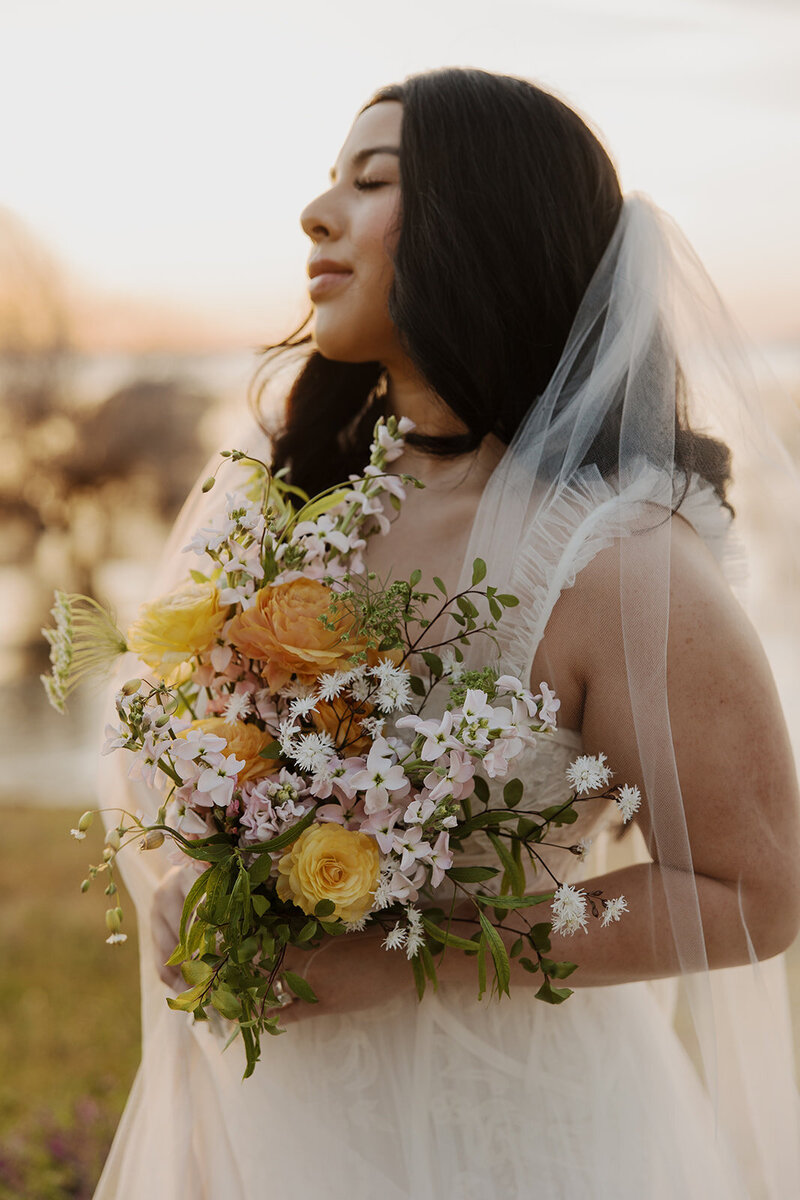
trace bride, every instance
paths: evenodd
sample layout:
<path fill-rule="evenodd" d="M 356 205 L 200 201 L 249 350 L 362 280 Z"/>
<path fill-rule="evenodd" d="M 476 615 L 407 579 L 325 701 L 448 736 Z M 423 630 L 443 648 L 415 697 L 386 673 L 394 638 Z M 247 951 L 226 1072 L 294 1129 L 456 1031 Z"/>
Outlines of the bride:
<path fill-rule="evenodd" d="M 253 428 L 229 442 L 289 468 L 291 480 L 312 494 L 364 468 L 372 425 L 382 412 L 410 418 L 415 426 L 392 469 L 421 479 L 394 517 L 390 534 L 368 542 L 365 565 L 384 579 L 420 567 L 424 583 L 438 574 L 452 595 L 477 554 L 486 559 L 489 579 L 520 598 L 499 629 L 499 664 L 537 692 L 546 680 L 559 697 L 558 731 L 514 764 L 537 808 L 568 797 L 565 769 L 579 754 L 605 753 L 616 779 L 639 785 L 643 803 L 624 830 L 615 804 L 589 806 L 528 879 L 529 890 L 548 890 L 547 865 L 583 892 L 623 898 L 620 920 L 552 934 L 552 959 L 576 961 L 569 1001 L 555 1007 L 535 1001 L 536 979 L 512 959 L 511 997 L 478 1001 L 472 960 L 446 955 L 438 989 L 418 1001 L 403 949 L 382 951 L 370 929 L 294 955 L 287 965 L 308 978 L 320 1002 L 282 1007 L 283 1035 L 267 1040 L 253 1078 L 242 1083 L 243 1055 L 221 1018 L 202 1024 L 167 1008 L 166 997 L 182 986 L 166 966 L 189 876 L 159 851 L 119 861 L 140 916 L 143 1061 L 97 1190 L 95 1200 L 248 1200 L 280 1194 L 338 1200 L 746 1198 L 800 1195 L 798 1115 L 783 955 L 800 928 L 800 806 L 789 738 L 765 655 L 735 593 L 737 552 L 730 500 L 730 440 L 739 429 L 766 445 L 725 310 L 680 230 L 642 193 L 622 194 L 611 160 L 582 119 L 565 104 L 526 80 L 466 68 L 418 74 L 378 92 L 354 119 L 324 192 L 304 208 L 314 331 L 266 349 L 265 368 L 282 356 L 303 358 L 274 429 Z M 112 755 L 101 760 L 100 803 L 152 812 L 160 801 Z M 166 549 L 157 591 L 187 573 L 181 549 L 215 503 L 197 485 Z M 465 651 L 467 665 L 485 662 L 493 647 L 476 639 Z"/>

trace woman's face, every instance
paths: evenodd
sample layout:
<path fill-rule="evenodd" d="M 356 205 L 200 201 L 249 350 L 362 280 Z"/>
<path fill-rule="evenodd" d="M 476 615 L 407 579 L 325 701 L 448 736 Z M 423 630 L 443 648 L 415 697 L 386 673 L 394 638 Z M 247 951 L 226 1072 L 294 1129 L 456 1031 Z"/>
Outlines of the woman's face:
<path fill-rule="evenodd" d="M 399 151 L 402 105 L 395 101 L 381 101 L 357 117 L 331 172 L 331 187 L 306 206 L 301 215 L 302 228 L 314 243 L 309 258 L 309 275 L 328 260 L 333 272 L 320 274 L 309 280 L 309 294 L 314 306 L 314 336 L 317 348 L 325 358 L 349 362 L 379 361 L 388 366 L 401 357 L 396 331 L 388 312 L 388 295 L 394 274 L 390 255 L 395 245 L 400 202 Z"/>

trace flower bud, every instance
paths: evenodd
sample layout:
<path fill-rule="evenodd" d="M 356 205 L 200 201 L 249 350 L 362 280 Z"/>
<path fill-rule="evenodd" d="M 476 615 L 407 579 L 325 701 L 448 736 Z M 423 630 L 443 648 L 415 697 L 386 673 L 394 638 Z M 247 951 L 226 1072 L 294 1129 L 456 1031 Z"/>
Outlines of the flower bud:
<path fill-rule="evenodd" d="M 105 846 L 103 853 L 103 858 L 106 863 L 110 862 L 115 856 L 115 851 L 109 846 Z"/>
<path fill-rule="evenodd" d="M 116 884 L 112 880 L 105 890 L 105 895 L 112 895 L 116 894 L 117 890 Z"/>
<path fill-rule="evenodd" d="M 125 683 L 121 689 L 121 693 L 126 696 L 130 696 L 138 691 L 142 682 L 140 678 L 131 678 Z"/>
<path fill-rule="evenodd" d="M 116 828 L 112 828 L 107 832 L 105 840 L 106 845 L 115 851 L 119 850 L 121 841 L 119 830 Z"/>
<path fill-rule="evenodd" d="M 202 493 L 207 493 L 213 488 L 215 484 L 215 480 L 214 476 L 208 476 L 204 482 L 201 489 Z"/>
<path fill-rule="evenodd" d="M 106 923 L 108 930 L 112 933 L 118 933 L 121 927 L 122 915 L 120 908 L 115 908 L 106 910 Z"/>
<path fill-rule="evenodd" d="M 148 830 L 144 837 L 140 841 L 139 846 L 141 851 L 158 848 L 164 843 L 164 834 L 159 830 Z"/>
<path fill-rule="evenodd" d="M 80 886 L 81 893 L 86 893 L 90 886 L 90 881 L 88 878 L 83 880 Z"/>
<path fill-rule="evenodd" d="M 94 813 L 91 811 L 87 811 L 79 818 L 78 827 L 79 831 L 84 832 L 91 826 L 94 818 Z"/>

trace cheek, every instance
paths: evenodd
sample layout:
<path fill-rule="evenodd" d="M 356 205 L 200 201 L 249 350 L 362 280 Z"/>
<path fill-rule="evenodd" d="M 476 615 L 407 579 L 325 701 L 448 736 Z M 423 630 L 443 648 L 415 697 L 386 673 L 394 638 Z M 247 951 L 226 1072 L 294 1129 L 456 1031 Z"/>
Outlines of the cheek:
<path fill-rule="evenodd" d="M 395 331 L 388 312 L 388 296 L 393 276 L 393 270 L 390 253 L 392 243 L 386 244 L 388 222 L 385 214 L 376 212 L 363 221 L 359 229 L 352 231 L 352 259 L 355 269 L 354 277 L 340 295 L 332 296 L 318 305 L 315 310 L 314 330 L 317 347 L 324 356 L 342 361 L 368 361 L 385 358 L 396 345 Z"/>

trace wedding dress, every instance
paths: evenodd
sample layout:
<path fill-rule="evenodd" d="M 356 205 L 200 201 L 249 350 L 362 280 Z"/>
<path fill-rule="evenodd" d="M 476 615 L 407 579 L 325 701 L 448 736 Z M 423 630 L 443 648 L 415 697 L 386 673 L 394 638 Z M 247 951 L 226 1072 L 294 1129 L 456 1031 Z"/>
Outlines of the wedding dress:
<path fill-rule="evenodd" d="M 693 1061 L 674 1026 L 677 979 L 581 988 L 557 1008 L 534 1000 L 532 988 L 512 985 L 511 997 L 477 999 L 477 984 L 429 987 L 420 1003 L 412 982 L 387 1005 L 353 1014 L 312 1016 L 276 1038 L 266 1037 L 254 1077 L 242 1082 L 244 1059 L 240 1041 L 222 1050 L 232 1026 L 215 1013 L 207 1024 L 168 1009 L 149 930 L 149 902 L 167 861 L 163 850 L 120 855 L 119 866 L 135 901 L 139 917 L 143 1034 L 143 1059 L 94 1200 L 259 1200 L 282 1195 L 323 1200 L 613 1200 L 730 1200 L 788 1196 L 779 1183 L 799 1176 L 793 1152 L 791 1112 L 785 1128 L 765 1132 L 774 1139 L 773 1180 L 765 1176 L 762 1156 L 746 1177 L 728 1142 L 715 1140 L 713 1112 Z M 533 806 L 545 807 L 569 797 L 565 768 L 581 750 L 580 734 L 564 728 L 528 747 L 512 766 Z M 554 572 L 581 514 L 573 508 L 550 532 L 559 545 L 524 547 L 519 560 L 540 583 L 528 606 L 509 611 L 504 619 L 530 631 L 532 616 L 543 626 L 569 574 L 556 586 Z M 572 883 L 602 872 L 619 816 L 612 801 L 581 805 L 579 821 L 564 834 L 570 842 L 593 839 L 586 860 L 555 850 L 560 878 Z M 696 481 L 681 510 L 723 563 L 731 561 L 727 517 L 707 484 Z M 123 753 L 100 759 L 100 805 L 154 812 L 156 794 L 127 778 Z M 782 958 L 766 964 L 760 1004 L 786 1002 Z M 178 547 L 190 531 L 180 522 L 163 561 L 174 574 Z M 547 886 L 527 868 L 530 891 Z"/>

